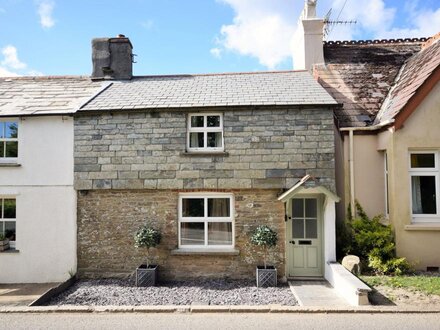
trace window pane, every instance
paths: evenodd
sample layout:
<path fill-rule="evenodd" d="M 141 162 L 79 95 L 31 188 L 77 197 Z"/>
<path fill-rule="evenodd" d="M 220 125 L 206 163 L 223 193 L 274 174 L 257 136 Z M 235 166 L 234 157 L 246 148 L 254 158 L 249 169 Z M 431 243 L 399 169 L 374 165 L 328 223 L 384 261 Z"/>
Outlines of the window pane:
<path fill-rule="evenodd" d="M 435 157 L 433 153 L 429 153 L 425 154 L 411 154 L 411 167 L 414 168 L 434 168 L 435 166 Z"/>
<path fill-rule="evenodd" d="M 204 199 L 202 198 L 186 198 L 182 199 L 182 216 L 185 217 L 203 217 L 204 215 Z"/>
<path fill-rule="evenodd" d="M 315 199 L 306 199 L 305 202 L 306 209 L 305 216 L 311 218 L 309 217 L 315 218 L 313 217 L 317 217 L 317 200 Z"/>
<path fill-rule="evenodd" d="M 292 206 L 293 209 L 292 210 L 293 217 L 304 217 L 304 205 L 303 199 L 293 199 Z"/>
<path fill-rule="evenodd" d="M 307 219 L 306 222 L 306 237 L 304 238 L 316 239 L 317 237 L 317 219 Z"/>
<path fill-rule="evenodd" d="M 5 143 L 6 142 L 0 142 L 0 158 L 3 157 L 5 157 L 4 149 Z"/>
<path fill-rule="evenodd" d="M 220 127 L 220 116 L 207 116 L 207 127 Z"/>
<path fill-rule="evenodd" d="M 204 223 L 202 222 L 200 223 L 181 223 L 181 245 L 204 245 Z"/>
<path fill-rule="evenodd" d="M 190 133 L 190 148 L 203 148 L 204 146 L 204 133 L 202 132 L 198 132 L 200 133 Z"/>
<path fill-rule="evenodd" d="M 412 194 L 412 206 L 413 214 L 437 214 L 436 205 L 435 176 L 411 176 Z"/>
<path fill-rule="evenodd" d="M 232 223 L 230 222 L 222 222 L 218 223 L 208 223 L 208 245 L 232 245 Z"/>
<path fill-rule="evenodd" d="M 5 224 L 5 237 L 12 241 L 16 241 L 16 225 L 15 221 L 6 221 Z"/>
<path fill-rule="evenodd" d="M 18 126 L 16 122 L 9 122 L 5 123 L 5 137 L 8 138 L 17 138 L 18 136 Z"/>
<path fill-rule="evenodd" d="M 14 141 L 16 142 L 6 142 L 6 157 L 9 157 L 16 158 L 18 154 L 18 142 Z"/>
<path fill-rule="evenodd" d="M 214 148 L 218 148 L 222 147 L 222 132 L 208 132 L 207 135 L 207 147 Z"/>
<path fill-rule="evenodd" d="M 204 127 L 204 117 L 202 116 L 191 116 L 191 127 Z"/>
<path fill-rule="evenodd" d="M 5 124 L 4 122 L 0 122 L 0 138 L 4 138 L 5 136 L 5 131 L 4 126 L 5 128 Z"/>
<path fill-rule="evenodd" d="M 17 218 L 16 217 L 16 203 L 15 199 L 4 199 L 4 218 L 13 219 Z"/>
<path fill-rule="evenodd" d="M 293 219 L 292 224 L 292 237 L 295 238 L 304 238 L 304 220 L 302 219 Z"/>
<path fill-rule="evenodd" d="M 208 201 L 208 217 L 229 217 L 230 215 L 230 199 L 228 198 L 209 198 Z"/>

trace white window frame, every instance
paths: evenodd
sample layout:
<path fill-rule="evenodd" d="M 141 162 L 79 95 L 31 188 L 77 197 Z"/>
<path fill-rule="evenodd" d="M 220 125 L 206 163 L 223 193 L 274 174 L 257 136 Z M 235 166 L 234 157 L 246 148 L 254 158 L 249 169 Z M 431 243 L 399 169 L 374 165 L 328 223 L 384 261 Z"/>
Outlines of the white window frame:
<path fill-rule="evenodd" d="M 389 218 L 389 211 L 390 207 L 389 202 L 389 170 L 388 155 L 387 151 L 384 151 L 384 177 L 385 183 L 384 181 L 385 197 L 385 214 L 386 218 Z M 412 203 L 411 206 L 412 208 Z"/>
<path fill-rule="evenodd" d="M 16 222 L 17 216 L 17 200 L 16 195 L 0 195 L 0 204 L 1 208 L 0 221 L 3 222 L 7 221 L 8 222 L 15 222 L 15 226 L 16 234 L 17 236 L 17 220 Z M 16 218 L 4 218 L 4 200 L 6 199 L 14 199 L 16 208 L 15 210 L 16 214 Z M 15 249 L 16 247 L 16 241 L 9 241 L 10 248 Z M 1 228 L 0 232 L 2 232 L 3 234 L 4 228 Z"/>
<path fill-rule="evenodd" d="M 0 143 L 9 142 L 17 142 L 18 146 L 18 150 L 17 157 L 1 157 L 0 155 L 0 163 L 17 163 L 18 161 L 19 154 L 20 150 L 19 144 L 19 138 L 1 138 L 0 136 Z M 18 131 L 20 126 L 19 121 L 17 118 L 0 118 L 0 123 L 11 122 L 17 123 Z"/>
<path fill-rule="evenodd" d="M 189 113 L 187 117 L 187 151 L 196 153 L 199 152 L 224 152 L 224 140 L 223 117 L 223 113 Z M 220 132 L 222 136 L 221 139 L 222 147 L 208 147 L 207 144 L 208 140 L 206 134 L 210 132 Z M 198 148 L 190 147 L 190 133 L 204 133 L 204 148 Z M 207 127 L 207 116 L 220 116 L 220 127 Z M 204 127 L 191 127 L 191 118 L 195 116 L 204 116 Z"/>
<path fill-rule="evenodd" d="M 179 194 L 178 209 L 178 249 L 231 249 L 235 247 L 235 209 L 234 207 L 235 203 L 233 194 L 229 193 L 206 193 L 199 192 L 195 193 L 185 193 Z M 208 222 L 231 222 L 232 226 L 232 245 L 208 245 Z M 186 222 L 192 222 L 204 223 L 204 245 L 181 245 L 181 224 Z M 208 217 L 208 204 L 207 200 L 210 198 L 229 198 L 230 202 L 230 217 Z M 200 199 L 204 198 L 204 217 L 183 217 L 182 212 L 183 199 Z"/>
<path fill-rule="evenodd" d="M 409 180 L 410 206 L 410 210 L 412 217 L 412 222 L 417 223 L 421 223 L 440 222 L 440 198 L 439 190 L 440 186 L 439 181 L 439 150 L 418 150 L 409 152 L 408 162 L 409 172 Z M 413 214 L 412 181 L 412 176 L 435 176 L 436 201 L 436 214 Z M 411 168 L 411 154 L 434 154 L 434 168 Z"/>

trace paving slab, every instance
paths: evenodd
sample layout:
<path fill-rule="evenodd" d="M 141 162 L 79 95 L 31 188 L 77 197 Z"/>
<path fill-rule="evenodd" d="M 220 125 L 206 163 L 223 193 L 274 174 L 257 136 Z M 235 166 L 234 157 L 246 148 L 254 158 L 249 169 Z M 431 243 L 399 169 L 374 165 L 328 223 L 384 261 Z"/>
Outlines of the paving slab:
<path fill-rule="evenodd" d="M 325 280 L 319 281 L 315 280 L 311 281 L 301 280 L 294 280 L 288 282 L 291 290 L 298 302 L 300 306 L 329 307 L 350 307 L 349 303 L 343 298 L 339 296 L 335 289 Z"/>
<path fill-rule="evenodd" d="M 61 283 L 33 283 L 29 284 L 0 284 L 0 307 L 27 306 L 35 300 L 41 297 L 44 293 L 50 289 L 59 285 Z"/>

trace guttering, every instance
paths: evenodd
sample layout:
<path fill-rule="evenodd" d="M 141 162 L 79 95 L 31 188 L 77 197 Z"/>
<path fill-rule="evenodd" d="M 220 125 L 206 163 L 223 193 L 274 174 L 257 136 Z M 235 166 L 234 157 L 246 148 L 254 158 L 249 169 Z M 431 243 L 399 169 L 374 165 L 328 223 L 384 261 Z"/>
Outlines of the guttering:
<path fill-rule="evenodd" d="M 381 129 L 385 127 L 394 123 L 394 118 L 389 120 L 385 121 L 376 125 L 364 127 L 348 127 L 340 128 L 340 131 L 349 133 L 349 174 L 350 180 L 349 178 L 350 186 L 350 204 L 351 216 L 354 217 L 356 212 L 355 201 L 355 191 L 354 168 L 354 131 L 373 131 Z"/>

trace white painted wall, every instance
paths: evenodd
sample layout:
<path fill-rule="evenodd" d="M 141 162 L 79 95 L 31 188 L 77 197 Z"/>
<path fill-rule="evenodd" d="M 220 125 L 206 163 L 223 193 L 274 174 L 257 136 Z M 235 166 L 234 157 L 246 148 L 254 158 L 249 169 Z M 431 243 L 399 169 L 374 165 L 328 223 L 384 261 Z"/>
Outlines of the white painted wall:
<path fill-rule="evenodd" d="M 73 188 L 73 119 L 68 117 L 56 116 L 52 117 L 29 117 L 18 120 L 19 152 L 18 162 L 22 166 L 14 167 L 0 167 L 0 197 L 16 195 L 16 227 L 17 231 L 16 252 L 6 252 L 0 253 L 0 283 L 30 283 L 59 282 L 69 278 L 69 271 L 76 271 L 76 194 Z"/>

